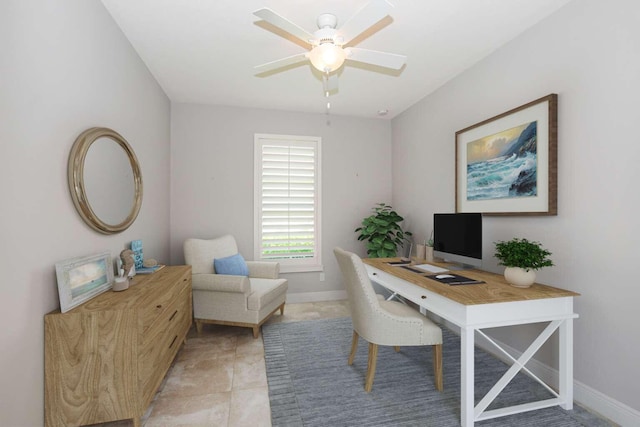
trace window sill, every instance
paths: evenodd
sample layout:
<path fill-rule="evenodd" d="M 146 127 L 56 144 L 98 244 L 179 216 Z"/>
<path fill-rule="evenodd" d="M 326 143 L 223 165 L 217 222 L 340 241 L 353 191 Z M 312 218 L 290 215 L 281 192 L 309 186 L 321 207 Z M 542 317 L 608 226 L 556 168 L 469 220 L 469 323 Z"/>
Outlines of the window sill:
<path fill-rule="evenodd" d="M 286 265 L 280 264 L 280 273 L 295 273 L 316 272 L 320 272 L 324 271 L 323 265 Z"/>

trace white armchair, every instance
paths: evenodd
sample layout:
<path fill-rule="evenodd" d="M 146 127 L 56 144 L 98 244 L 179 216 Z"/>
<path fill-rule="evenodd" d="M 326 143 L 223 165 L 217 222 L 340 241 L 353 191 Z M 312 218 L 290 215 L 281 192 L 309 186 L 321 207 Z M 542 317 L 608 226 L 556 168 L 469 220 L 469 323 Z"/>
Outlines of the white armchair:
<path fill-rule="evenodd" d="M 209 323 L 253 328 L 253 337 L 258 338 L 260 326 L 273 314 L 278 310 L 283 314 L 288 286 L 287 280 L 279 278 L 279 264 L 275 262 L 246 261 L 250 276 L 216 274 L 214 270 L 214 259 L 226 258 L 238 253 L 237 245 L 233 236 L 228 235 L 210 240 L 196 239 L 187 239 L 184 243 L 184 254 L 186 263 L 192 266 L 193 311 L 197 332 L 201 332 L 203 323 Z"/>

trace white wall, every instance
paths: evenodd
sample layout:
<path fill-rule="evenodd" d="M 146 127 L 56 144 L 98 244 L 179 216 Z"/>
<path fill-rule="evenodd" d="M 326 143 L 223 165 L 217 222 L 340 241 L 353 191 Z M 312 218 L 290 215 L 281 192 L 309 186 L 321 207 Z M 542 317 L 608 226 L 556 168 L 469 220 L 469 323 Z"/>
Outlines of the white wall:
<path fill-rule="evenodd" d="M 640 350 L 638 335 L 638 301 L 640 297 L 636 267 L 640 235 L 637 217 L 640 198 L 636 185 L 640 182 L 638 126 L 640 115 L 638 100 L 640 92 L 640 4 L 634 0 L 599 1 L 582 0 L 571 3 L 447 84 L 393 120 L 393 204 L 413 221 L 413 229 L 420 240 L 431 231 L 433 212 L 451 212 L 455 209 L 454 192 L 454 140 L 456 131 L 550 93 L 559 94 L 558 183 L 558 215 L 553 217 L 484 217 L 484 255 L 486 268 L 497 272 L 502 270 L 493 256 L 493 241 L 519 236 L 541 241 L 552 251 L 556 266 L 539 271 L 538 281 L 582 293 L 576 300 L 575 311 L 581 316 L 575 323 L 575 378 L 579 382 L 635 409 L 640 411 L 640 369 L 637 361 Z M 524 338 L 533 332 L 530 328 L 513 328 L 493 334 L 522 351 Z M 553 366 L 549 356 L 557 352 L 556 346 L 546 349 L 540 359 Z"/>
<path fill-rule="evenodd" d="M 0 217 L 0 264 L 2 268 L 0 327 L 0 426 L 35 426 L 43 424 L 44 314 L 59 307 L 54 265 L 57 261 L 107 250 L 116 255 L 133 239 L 143 239 L 147 255 L 169 261 L 169 125 L 170 103 L 101 3 L 97 1 L 66 0 L 63 5 L 58 2 L 9 0 L 0 3 Z M 122 134 L 134 149 L 140 161 L 144 180 L 144 199 L 139 217 L 129 230 L 113 236 L 100 235 L 85 225 L 75 210 L 68 189 L 66 175 L 68 154 L 75 139 L 83 130 L 94 126 L 111 127 Z"/>
<path fill-rule="evenodd" d="M 235 235 L 241 253 L 250 260 L 253 253 L 253 146 L 255 133 L 321 136 L 322 143 L 322 258 L 325 269 L 325 282 L 320 282 L 318 273 L 299 273 L 282 275 L 289 279 L 289 293 L 299 293 L 344 290 L 332 250 L 336 245 L 365 255 L 364 245 L 357 241 L 354 231 L 363 217 L 367 216 L 375 203 L 390 200 L 391 194 L 390 158 L 391 154 L 391 133 L 389 121 L 307 114 L 255 109 L 179 104 L 172 105 L 171 146 L 172 192 L 171 215 L 171 263 L 184 263 L 182 244 L 188 237 L 211 238 L 228 233 Z"/>
<path fill-rule="evenodd" d="M 576 302 L 575 373 L 578 381 L 639 411 L 640 405 L 636 301 L 640 296 L 632 267 L 639 233 L 635 215 L 639 197 L 631 183 L 637 183 L 640 173 L 633 163 L 640 151 L 634 126 L 640 119 L 636 102 L 640 87 L 640 54 L 636 44 L 640 37 L 640 5 L 633 0 L 575 1 L 396 118 L 391 127 L 387 121 L 334 117 L 315 115 L 260 110 L 173 104 L 171 120 L 171 148 L 169 144 L 170 103 L 101 4 L 97 1 L 67 0 L 63 7 L 45 1 L 0 1 L 0 242 L 3 351 L 0 356 L 0 425 L 37 426 L 43 423 L 43 314 L 59 307 L 54 268 L 56 261 L 109 249 L 115 256 L 132 238 L 144 240 L 145 254 L 169 263 L 182 263 L 182 241 L 189 236 L 213 237 L 227 232 L 235 235 L 243 253 L 252 253 L 253 195 L 252 170 L 253 136 L 255 132 L 318 135 L 323 138 L 323 254 L 327 282 L 319 282 L 317 274 L 289 275 L 292 293 L 343 289 L 331 249 L 337 245 L 365 254 L 353 231 L 375 202 L 391 200 L 419 240 L 430 232 L 432 212 L 454 210 L 454 137 L 455 131 L 554 91 L 559 94 L 559 215 L 555 217 L 486 218 L 485 249 L 488 270 L 500 271 L 492 254 L 494 241 L 518 235 L 540 240 L 553 251 L 557 266 L 540 272 L 540 281 L 581 292 Z M 90 126 L 108 126 L 125 135 L 141 162 L 144 181 L 144 199 L 139 218 L 128 231 L 105 237 L 89 229 L 74 210 L 66 183 L 67 155 L 77 135 Z M 531 329 L 520 328 L 495 335 L 521 349 L 523 336 L 531 335 Z M 549 364 L 556 348 L 547 348 L 540 359 Z M 171 219 L 169 223 L 169 188 L 172 194 Z M 393 177 L 389 166 L 393 153 Z"/>

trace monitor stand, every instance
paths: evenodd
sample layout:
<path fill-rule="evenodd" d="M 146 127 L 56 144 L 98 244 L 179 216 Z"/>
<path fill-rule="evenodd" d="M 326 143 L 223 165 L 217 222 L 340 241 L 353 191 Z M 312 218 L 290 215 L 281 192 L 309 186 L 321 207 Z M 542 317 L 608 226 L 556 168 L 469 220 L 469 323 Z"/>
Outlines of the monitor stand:
<path fill-rule="evenodd" d="M 456 262 L 449 261 L 445 260 L 445 262 L 451 264 L 448 266 L 450 271 L 456 271 L 471 270 L 479 268 L 473 265 Z"/>

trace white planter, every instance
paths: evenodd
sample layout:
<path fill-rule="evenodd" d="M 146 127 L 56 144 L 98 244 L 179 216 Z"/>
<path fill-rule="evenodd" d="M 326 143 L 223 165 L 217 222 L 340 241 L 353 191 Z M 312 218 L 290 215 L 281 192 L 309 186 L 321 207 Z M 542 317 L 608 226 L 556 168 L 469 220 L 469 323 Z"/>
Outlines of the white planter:
<path fill-rule="evenodd" d="M 521 288 L 528 288 L 535 282 L 536 274 L 535 270 L 527 270 L 517 267 L 506 267 L 504 272 L 504 276 L 507 282 L 513 286 Z"/>

